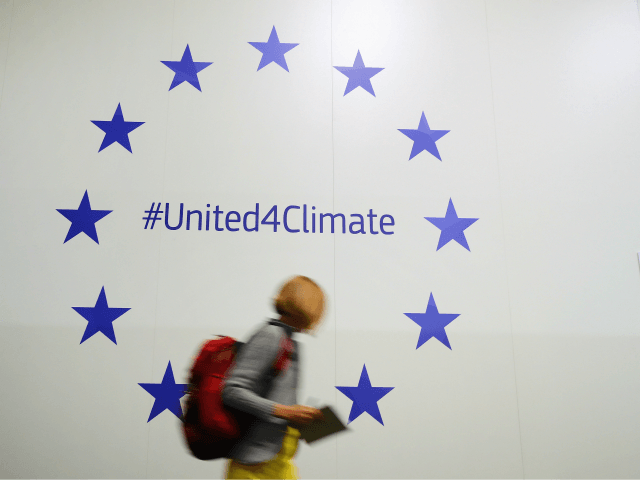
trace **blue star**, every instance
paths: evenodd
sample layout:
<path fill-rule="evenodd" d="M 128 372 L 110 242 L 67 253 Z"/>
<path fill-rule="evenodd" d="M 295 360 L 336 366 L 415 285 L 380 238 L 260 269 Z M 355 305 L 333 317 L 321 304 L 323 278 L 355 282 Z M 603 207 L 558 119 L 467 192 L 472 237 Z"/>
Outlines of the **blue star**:
<path fill-rule="evenodd" d="M 333 67 L 348 77 L 348 82 L 343 96 L 360 86 L 375 97 L 375 94 L 370 79 L 385 68 L 381 68 L 365 67 L 361 54 L 358 49 L 358 51 L 352 67 Z"/>
<path fill-rule="evenodd" d="M 464 234 L 464 230 L 477 221 L 477 218 L 460 218 L 458 217 L 451 199 L 450 199 L 445 218 L 431 217 L 423 217 L 435 226 L 439 228 L 441 232 L 437 249 L 438 250 L 452 240 L 454 240 L 465 248 L 470 251 L 466 238 Z"/>
<path fill-rule="evenodd" d="M 65 239 L 63 243 L 65 243 L 80 233 L 84 232 L 94 241 L 99 244 L 95 223 L 113 211 L 101 210 L 92 210 L 90 204 L 87 190 L 85 193 L 77 210 L 63 209 L 57 209 L 57 211 L 70 221 L 72 222 Z"/>
<path fill-rule="evenodd" d="M 435 338 L 451 350 L 450 344 L 444 328 L 460 315 L 458 314 L 443 314 L 439 313 L 432 292 L 428 302 L 426 313 L 405 313 L 405 315 L 421 326 L 421 331 L 416 349 L 433 337 Z"/>
<path fill-rule="evenodd" d="M 418 155 L 421 151 L 426 150 L 437 158 L 442 161 L 435 142 L 450 131 L 438 130 L 431 130 L 427 122 L 427 121 L 423 111 L 419 124 L 418 129 L 414 130 L 410 129 L 399 129 L 399 131 L 414 141 L 409 160 Z"/>
<path fill-rule="evenodd" d="M 116 142 L 118 143 L 132 153 L 132 151 L 128 136 L 129 133 L 146 122 L 130 122 L 124 121 L 122 110 L 119 103 L 111 121 L 91 121 L 98 127 L 105 132 L 105 136 L 99 150 L 99 152 Z"/>
<path fill-rule="evenodd" d="M 274 25 L 267 42 L 247 42 L 257 49 L 263 54 L 258 69 L 258 71 L 272 62 L 274 62 L 279 65 L 288 72 L 288 67 L 284 55 L 299 44 L 295 43 L 281 43 L 279 39 Z"/>
<path fill-rule="evenodd" d="M 112 322 L 131 309 L 129 308 L 109 308 L 104 288 L 103 286 L 94 307 L 71 307 L 78 313 L 88 321 L 88 323 L 80 344 L 100 331 L 115 344 L 117 344 Z"/>
<path fill-rule="evenodd" d="M 199 72 L 213 63 L 214 62 L 194 62 L 188 45 L 188 43 L 180 61 L 160 61 L 166 66 L 172 70 L 175 74 L 171 85 L 169 91 L 175 87 L 186 81 L 200 91 L 201 90 L 197 74 Z"/>
<path fill-rule="evenodd" d="M 358 387 L 336 386 L 338 390 L 352 400 L 353 402 L 348 421 L 349 423 L 359 417 L 362 413 L 366 412 L 384 426 L 377 402 L 395 387 L 372 387 L 369 378 L 365 365 L 364 364 L 359 381 Z"/>
<path fill-rule="evenodd" d="M 170 361 L 164 373 L 163 379 L 161 384 L 145 383 L 139 383 L 139 385 L 155 398 L 153 406 L 149 417 L 148 422 L 167 409 L 173 413 L 177 417 L 182 420 L 183 411 L 180 402 L 180 398 L 188 392 L 189 384 L 177 384 L 176 385 Z"/>

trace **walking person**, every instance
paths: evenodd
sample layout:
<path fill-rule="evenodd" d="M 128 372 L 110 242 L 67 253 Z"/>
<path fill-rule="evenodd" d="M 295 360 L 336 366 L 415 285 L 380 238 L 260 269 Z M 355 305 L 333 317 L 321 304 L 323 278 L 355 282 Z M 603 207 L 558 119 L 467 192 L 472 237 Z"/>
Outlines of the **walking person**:
<path fill-rule="evenodd" d="M 240 349 L 222 392 L 222 399 L 225 405 L 252 415 L 255 419 L 244 436 L 239 440 L 232 451 L 227 465 L 226 478 L 233 479 L 245 478 L 254 479 L 278 478 L 283 479 L 298 479 L 297 467 L 291 462 L 297 450 L 300 433 L 295 427 L 306 424 L 322 416 L 318 409 L 297 404 L 297 392 L 299 372 L 298 355 L 298 343 L 292 338 L 294 333 L 312 333 L 317 329 L 324 313 L 325 301 L 323 290 L 312 280 L 303 276 L 296 276 L 284 284 L 274 301 L 280 319 L 270 321 L 261 327 Z M 275 376 L 271 374 L 274 362 L 282 360 L 283 345 L 290 354 L 284 359 L 286 367 Z"/>

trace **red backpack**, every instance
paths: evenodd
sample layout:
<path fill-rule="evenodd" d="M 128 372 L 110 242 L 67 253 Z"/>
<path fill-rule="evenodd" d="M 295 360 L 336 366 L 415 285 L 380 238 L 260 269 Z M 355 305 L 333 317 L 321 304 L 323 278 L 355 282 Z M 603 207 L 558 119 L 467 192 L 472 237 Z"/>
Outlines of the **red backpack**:
<path fill-rule="evenodd" d="M 250 426 L 255 417 L 223 405 L 222 400 L 222 391 L 227 375 L 236 355 L 243 344 L 230 337 L 219 336 L 219 338 L 207 341 L 200 350 L 191 369 L 189 394 L 182 426 L 187 445 L 194 456 L 202 460 L 209 460 L 228 457 L 233 447 Z M 278 355 L 272 367 L 273 377 L 288 368 L 294 345 L 288 336 L 283 338 Z"/>

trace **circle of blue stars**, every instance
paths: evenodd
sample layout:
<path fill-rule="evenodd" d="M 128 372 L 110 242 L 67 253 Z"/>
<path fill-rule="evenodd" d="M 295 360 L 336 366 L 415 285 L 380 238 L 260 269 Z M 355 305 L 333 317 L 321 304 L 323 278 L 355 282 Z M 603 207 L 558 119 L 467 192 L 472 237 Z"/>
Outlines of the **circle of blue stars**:
<path fill-rule="evenodd" d="M 336 386 L 336 388 L 353 402 L 349 416 L 349 424 L 366 412 L 379 423 L 384 426 L 378 402 L 395 387 L 372 387 L 366 365 L 364 365 L 357 386 Z M 113 322 L 131 309 L 109 307 L 103 286 L 94 307 L 71 307 L 87 321 L 81 344 L 100 332 L 117 346 Z M 169 360 L 161 383 L 138 383 L 142 388 L 155 398 L 147 423 L 167 409 L 182 420 L 180 400 L 187 392 L 187 384 L 176 384 Z M 96 223 L 113 211 L 91 209 L 88 191 L 85 192 L 77 209 L 56 209 L 71 223 L 63 244 L 83 233 L 99 245 Z M 421 328 L 416 350 L 433 337 L 451 350 L 451 346 L 444 328 L 461 314 L 440 314 L 431 292 L 425 313 L 404 313 Z M 104 134 L 98 153 L 116 143 L 129 152 L 133 153 L 129 135 L 146 122 L 125 120 L 122 107 L 119 102 L 111 120 L 91 120 Z M 479 219 L 459 217 L 450 198 L 445 217 L 423 217 L 441 231 L 436 252 L 453 240 L 470 252 L 464 231 Z M 172 71 L 173 77 L 168 90 L 172 90 L 185 83 L 202 92 L 199 74 L 212 65 L 212 61 L 194 61 L 191 49 L 187 43 L 180 60 L 160 60 L 162 64 Z M 442 157 L 436 143 L 451 130 L 432 130 L 423 111 L 416 129 L 397 129 L 412 142 L 409 161 L 424 151 L 441 161 Z M 333 68 L 346 77 L 347 81 L 343 97 L 359 88 L 376 98 L 372 81 L 385 68 L 366 66 L 359 49 L 351 66 L 334 66 Z M 285 71 L 290 72 L 286 57 L 299 43 L 281 42 L 274 24 L 267 40 L 262 42 L 247 42 L 261 54 L 257 69 L 259 71 L 273 63 Z"/>

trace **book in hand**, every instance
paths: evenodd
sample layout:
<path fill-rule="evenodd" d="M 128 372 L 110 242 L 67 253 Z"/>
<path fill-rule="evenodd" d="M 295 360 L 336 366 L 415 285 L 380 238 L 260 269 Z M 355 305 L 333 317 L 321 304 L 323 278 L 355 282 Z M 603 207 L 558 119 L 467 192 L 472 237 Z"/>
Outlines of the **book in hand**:
<path fill-rule="evenodd" d="M 347 428 L 338 418 L 330 407 L 327 406 L 320 409 L 323 414 L 323 417 L 303 426 L 299 427 L 301 438 L 305 440 L 309 444 L 318 440 L 337 433 L 343 431 L 347 430 Z"/>

